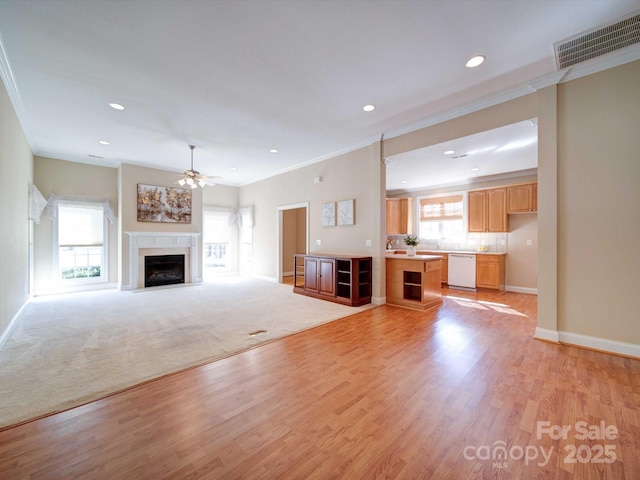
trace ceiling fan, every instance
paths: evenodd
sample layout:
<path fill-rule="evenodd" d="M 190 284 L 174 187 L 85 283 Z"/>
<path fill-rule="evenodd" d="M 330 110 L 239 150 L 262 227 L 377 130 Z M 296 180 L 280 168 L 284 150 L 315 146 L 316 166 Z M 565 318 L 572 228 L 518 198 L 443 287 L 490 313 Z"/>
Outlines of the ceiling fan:
<path fill-rule="evenodd" d="M 216 184 L 213 181 L 214 178 L 223 178 L 218 176 L 209 176 L 200 174 L 200 172 L 193 169 L 193 152 L 196 146 L 192 145 L 188 145 L 191 151 L 191 169 L 184 171 L 183 177 L 177 182 L 181 187 L 186 185 L 193 189 L 195 189 L 199 186 L 203 188 L 206 185 L 214 186 Z"/>

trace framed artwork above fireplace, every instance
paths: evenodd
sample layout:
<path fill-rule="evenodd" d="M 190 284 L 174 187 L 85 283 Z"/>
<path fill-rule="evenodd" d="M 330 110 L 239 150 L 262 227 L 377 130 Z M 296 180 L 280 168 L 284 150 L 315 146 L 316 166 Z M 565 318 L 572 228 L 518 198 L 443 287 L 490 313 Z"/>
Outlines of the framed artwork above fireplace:
<path fill-rule="evenodd" d="M 167 223 L 191 223 L 192 211 L 192 190 L 179 188 L 137 184 L 137 221 L 142 222 Z"/>

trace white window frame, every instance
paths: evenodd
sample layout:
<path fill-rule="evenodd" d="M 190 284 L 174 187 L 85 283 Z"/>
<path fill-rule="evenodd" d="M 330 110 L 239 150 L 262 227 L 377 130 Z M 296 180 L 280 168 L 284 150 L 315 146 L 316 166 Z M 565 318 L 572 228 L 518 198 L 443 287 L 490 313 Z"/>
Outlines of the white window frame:
<path fill-rule="evenodd" d="M 72 287 L 90 284 L 94 284 L 103 283 L 108 281 L 108 266 L 109 262 L 108 255 L 109 248 L 108 241 L 108 221 L 104 213 L 104 203 L 86 202 L 66 200 L 60 201 L 56 207 L 58 210 L 60 205 L 64 206 L 77 207 L 87 206 L 101 209 L 103 213 L 103 249 L 100 270 L 100 276 L 65 280 L 61 278 L 60 266 L 59 243 L 59 209 L 54 222 L 53 243 L 53 269 L 52 276 L 55 280 L 55 283 L 61 286 L 67 286 Z"/>
<path fill-rule="evenodd" d="M 233 247 L 232 243 L 233 233 L 231 227 L 231 221 L 234 215 L 232 210 L 230 208 L 216 207 L 203 207 L 203 219 L 202 226 L 203 224 L 202 247 L 202 264 L 203 274 L 207 273 L 209 269 L 205 269 L 205 258 L 206 252 L 205 247 L 207 244 L 205 243 L 206 213 L 213 213 L 226 214 L 229 222 L 228 239 L 226 257 L 226 264 L 224 269 L 217 270 L 212 273 L 217 274 L 226 273 L 233 270 L 232 263 L 233 265 Z"/>

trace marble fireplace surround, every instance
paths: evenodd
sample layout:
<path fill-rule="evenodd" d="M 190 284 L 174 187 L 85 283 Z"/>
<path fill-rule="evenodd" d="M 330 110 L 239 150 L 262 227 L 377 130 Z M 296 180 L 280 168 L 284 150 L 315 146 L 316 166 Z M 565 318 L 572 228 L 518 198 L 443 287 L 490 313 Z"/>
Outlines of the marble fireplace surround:
<path fill-rule="evenodd" d="M 197 283 L 197 249 L 199 233 L 152 232 L 126 232 L 129 237 L 129 291 L 144 288 L 144 255 L 185 254 L 185 283 Z"/>

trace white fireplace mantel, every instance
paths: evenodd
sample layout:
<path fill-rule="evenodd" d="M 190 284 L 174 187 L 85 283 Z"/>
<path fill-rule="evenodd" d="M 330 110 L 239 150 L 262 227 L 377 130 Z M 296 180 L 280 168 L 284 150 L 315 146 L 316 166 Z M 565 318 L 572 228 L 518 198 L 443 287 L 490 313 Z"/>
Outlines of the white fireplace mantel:
<path fill-rule="evenodd" d="M 138 261 L 140 253 L 140 249 L 187 249 L 189 252 L 189 274 L 188 283 L 197 283 L 197 250 L 199 233 L 156 232 L 126 232 L 129 237 L 129 290 L 134 290 L 138 288 L 139 282 L 139 274 Z"/>

